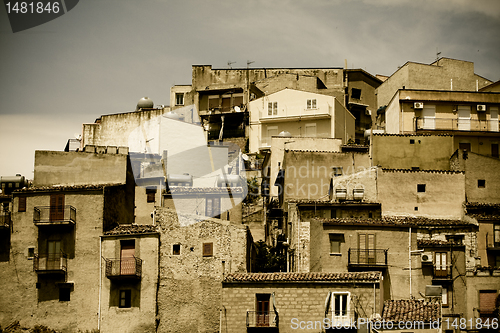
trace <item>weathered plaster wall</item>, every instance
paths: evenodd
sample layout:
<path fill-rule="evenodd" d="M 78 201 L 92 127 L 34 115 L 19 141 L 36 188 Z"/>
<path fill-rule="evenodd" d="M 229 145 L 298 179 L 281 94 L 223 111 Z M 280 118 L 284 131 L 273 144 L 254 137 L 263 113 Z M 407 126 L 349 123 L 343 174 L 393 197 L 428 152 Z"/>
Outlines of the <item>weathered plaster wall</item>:
<path fill-rule="evenodd" d="M 160 209 L 156 211 L 157 222 L 161 230 L 160 263 L 160 277 L 158 293 L 158 308 L 159 332 L 218 332 L 219 326 L 219 311 L 221 307 L 222 287 L 221 282 L 225 273 L 246 271 L 247 228 L 243 226 L 238 226 L 214 219 L 199 221 L 188 216 L 181 216 L 180 222 L 176 212 L 168 209 Z M 202 250 L 203 243 L 213 243 L 213 256 L 203 257 Z M 174 244 L 180 244 L 180 255 L 173 255 L 172 249 Z"/>
<path fill-rule="evenodd" d="M 379 170 L 378 174 L 377 185 L 378 195 L 379 201 L 382 205 L 382 216 L 419 216 L 433 218 L 456 219 L 461 219 L 463 214 L 463 204 L 465 201 L 465 173 L 449 171 L 435 172 L 400 170 Z M 417 192 L 417 184 L 425 184 L 425 192 Z"/>

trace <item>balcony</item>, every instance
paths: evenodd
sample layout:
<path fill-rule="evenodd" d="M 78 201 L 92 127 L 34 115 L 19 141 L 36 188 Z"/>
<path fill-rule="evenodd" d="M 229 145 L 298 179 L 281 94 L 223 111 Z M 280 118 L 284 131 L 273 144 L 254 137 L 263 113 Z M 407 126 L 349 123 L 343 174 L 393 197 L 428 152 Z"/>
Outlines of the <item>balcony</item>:
<path fill-rule="evenodd" d="M 110 279 L 120 280 L 121 279 L 131 279 L 140 280 L 142 273 L 142 260 L 138 258 L 134 257 L 129 258 L 115 259 L 105 259 L 106 265 L 106 277 Z"/>
<path fill-rule="evenodd" d="M 283 122 L 288 121 L 295 121 L 305 119 L 328 119 L 332 117 L 332 112 L 331 108 L 325 108 L 327 107 L 310 109 L 302 108 L 286 107 L 277 114 L 269 115 L 268 111 L 259 111 L 259 119 L 261 123 Z"/>
<path fill-rule="evenodd" d="M 354 310 L 341 307 L 338 309 L 329 310 L 326 314 L 325 320 L 328 325 L 331 329 L 325 332 L 337 332 L 341 329 L 348 330 L 355 328 L 356 318 L 356 313 Z"/>
<path fill-rule="evenodd" d="M 264 312 L 260 311 L 247 311 L 246 318 L 246 322 L 247 332 L 278 332 L 279 324 L 279 318 L 278 314 L 273 311 L 268 311 Z"/>
<path fill-rule="evenodd" d="M 9 229 L 11 220 L 10 212 L 0 212 L 0 229 L 5 228 Z"/>
<path fill-rule="evenodd" d="M 446 267 L 438 267 L 438 266 L 434 264 L 433 271 L 433 281 L 447 281 L 452 279 L 451 269 L 451 265 L 446 265 Z"/>
<path fill-rule="evenodd" d="M 62 252 L 58 253 L 52 253 L 41 255 L 34 255 L 33 266 L 35 272 L 41 274 L 65 274 L 67 270 L 67 255 Z"/>
<path fill-rule="evenodd" d="M 34 224 L 38 226 L 47 225 L 74 225 L 76 221 L 76 208 L 69 205 L 63 206 L 39 206 L 34 208 L 34 214 L 33 218 Z"/>
<path fill-rule="evenodd" d="M 500 251 L 500 237 L 495 237 L 495 235 L 494 234 L 486 233 L 486 238 L 487 250 L 490 251 Z"/>
<path fill-rule="evenodd" d="M 350 248 L 348 251 L 348 267 L 376 267 L 383 268 L 387 266 L 387 257 L 388 249 L 360 249 Z"/>
<path fill-rule="evenodd" d="M 415 118 L 416 130 L 419 131 L 433 130 L 456 131 L 495 132 L 499 132 L 499 121 L 497 120 L 492 121 L 490 120 L 464 119 L 450 118 Z"/>

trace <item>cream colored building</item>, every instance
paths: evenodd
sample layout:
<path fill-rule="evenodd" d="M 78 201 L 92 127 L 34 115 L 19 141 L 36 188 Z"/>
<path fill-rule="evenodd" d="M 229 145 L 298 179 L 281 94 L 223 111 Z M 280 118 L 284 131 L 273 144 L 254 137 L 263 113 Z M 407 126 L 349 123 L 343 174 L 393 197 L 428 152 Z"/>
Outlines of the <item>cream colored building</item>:
<path fill-rule="evenodd" d="M 350 139 L 354 140 L 354 130 L 355 118 L 335 97 L 285 88 L 279 91 L 254 100 L 249 103 L 250 122 L 249 131 L 249 152 L 256 152 L 260 149 L 269 148 L 271 144 L 271 138 L 284 131 L 296 137 L 309 137 L 340 138 L 345 143 Z"/>

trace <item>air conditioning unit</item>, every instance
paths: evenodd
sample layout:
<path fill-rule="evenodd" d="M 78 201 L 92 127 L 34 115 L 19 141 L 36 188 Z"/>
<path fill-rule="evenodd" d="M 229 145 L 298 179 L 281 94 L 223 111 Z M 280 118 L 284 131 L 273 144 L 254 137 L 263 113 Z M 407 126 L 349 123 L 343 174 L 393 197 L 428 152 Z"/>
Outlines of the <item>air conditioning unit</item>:
<path fill-rule="evenodd" d="M 477 110 L 478 112 L 482 112 L 486 111 L 486 105 L 477 105 Z"/>
<path fill-rule="evenodd" d="M 364 195 L 364 189 L 360 188 L 362 189 L 353 189 L 353 198 L 354 200 L 358 200 L 358 201 L 363 199 Z"/>
<path fill-rule="evenodd" d="M 431 252 L 423 252 L 421 255 L 421 263 L 424 264 L 432 264 L 433 262 L 433 253 Z"/>
<path fill-rule="evenodd" d="M 423 109 L 424 103 L 422 102 L 415 102 L 414 105 L 414 109 Z"/>
<path fill-rule="evenodd" d="M 442 295 L 442 286 L 440 285 L 426 285 L 425 294 L 425 296 L 430 297 L 441 297 Z"/>
<path fill-rule="evenodd" d="M 347 198 L 347 189 L 343 188 L 337 188 L 335 191 L 335 196 L 337 200 L 346 200 Z"/>

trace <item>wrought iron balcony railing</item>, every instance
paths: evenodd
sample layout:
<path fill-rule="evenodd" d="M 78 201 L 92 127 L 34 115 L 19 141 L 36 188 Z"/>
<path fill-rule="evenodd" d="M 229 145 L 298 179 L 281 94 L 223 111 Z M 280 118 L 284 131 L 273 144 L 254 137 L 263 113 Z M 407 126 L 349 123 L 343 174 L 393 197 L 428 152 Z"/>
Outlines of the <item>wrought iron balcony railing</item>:
<path fill-rule="evenodd" d="M 387 266 L 387 257 L 388 249 L 362 249 L 350 248 L 348 251 L 348 265 L 353 266 Z"/>
<path fill-rule="evenodd" d="M 439 130 L 462 131 L 484 131 L 499 132 L 499 120 L 486 120 L 468 119 L 446 118 L 415 118 L 416 130 Z"/>
<path fill-rule="evenodd" d="M 114 259 L 105 259 L 106 265 L 106 276 L 110 279 L 125 279 L 129 278 L 134 279 L 140 279 L 142 275 L 142 259 L 134 257 L 126 257 L 128 258 Z"/>
<path fill-rule="evenodd" d="M 63 206 L 39 206 L 34 208 L 34 213 L 33 220 L 36 225 L 41 225 L 64 224 L 76 224 L 76 208 L 69 205 Z"/>
<path fill-rule="evenodd" d="M 356 311 L 352 309 L 342 308 L 336 309 L 331 309 L 326 313 L 325 320 L 326 326 L 332 328 L 348 328 L 352 327 L 356 323 L 357 317 Z"/>
<path fill-rule="evenodd" d="M 0 212 L 0 228 L 9 228 L 11 221 L 11 217 L 10 212 Z"/>
<path fill-rule="evenodd" d="M 279 327 L 279 318 L 278 314 L 273 311 L 247 311 L 246 320 L 246 327 Z"/>
<path fill-rule="evenodd" d="M 450 279 L 452 278 L 451 273 L 451 265 L 446 265 L 446 267 L 438 266 L 435 263 L 434 265 L 433 274 L 433 278 L 436 279 Z"/>
<path fill-rule="evenodd" d="M 53 253 L 45 254 L 40 255 L 38 254 L 34 256 L 33 265 L 34 271 L 38 273 L 65 273 L 67 270 L 67 256 L 62 252 L 57 253 Z"/>

